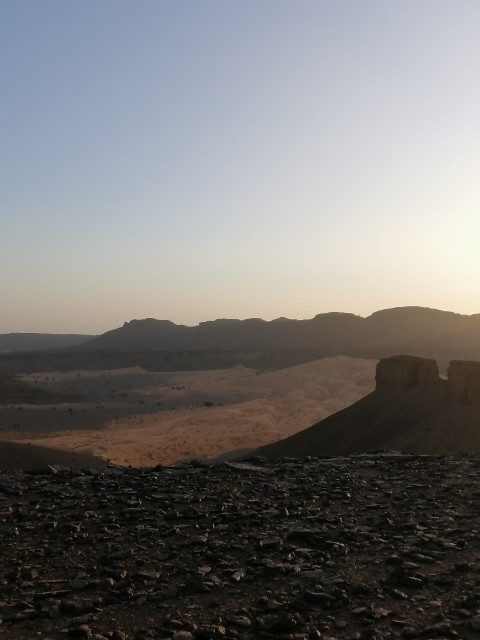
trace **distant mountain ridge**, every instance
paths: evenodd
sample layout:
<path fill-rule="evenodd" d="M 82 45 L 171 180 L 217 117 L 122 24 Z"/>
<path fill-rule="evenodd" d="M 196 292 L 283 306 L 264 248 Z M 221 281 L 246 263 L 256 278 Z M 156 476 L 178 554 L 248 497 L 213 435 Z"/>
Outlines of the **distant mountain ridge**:
<path fill-rule="evenodd" d="M 26 372 L 83 369 L 111 369 L 138 365 L 150 371 L 179 371 L 228 368 L 239 364 L 256 369 L 277 369 L 331 356 L 341 355 L 381 359 L 401 352 L 437 360 L 441 371 L 445 371 L 449 361 L 454 359 L 480 360 L 480 314 L 466 315 L 420 307 L 401 307 L 378 311 L 365 318 L 354 314 L 336 312 L 324 313 L 307 320 L 293 320 L 282 318 L 270 321 L 254 318 L 245 320 L 223 319 L 203 322 L 196 326 L 178 325 L 168 320 L 146 319 L 127 322 L 121 327 L 74 346 L 63 348 L 53 347 L 15 353 L 0 353 L 0 373 L 9 374 Z"/>
<path fill-rule="evenodd" d="M 275 350 L 323 349 L 326 355 L 333 355 L 339 352 L 392 349 L 396 352 L 452 350 L 480 353 L 480 314 L 466 315 L 420 307 L 401 307 L 378 311 L 365 318 L 349 313 L 335 312 L 320 314 L 309 320 L 290 320 L 282 318 L 270 322 L 255 318 L 244 320 L 221 319 L 202 323 L 193 327 L 175 324 L 167 320 L 144 319 L 127 322 L 120 328 L 108 332 L 83 345 L 82 349 L 100 349 L 126 351 L 157 350 L 218 350 L 225 349 L 248 350 L 270 349 Z"/>

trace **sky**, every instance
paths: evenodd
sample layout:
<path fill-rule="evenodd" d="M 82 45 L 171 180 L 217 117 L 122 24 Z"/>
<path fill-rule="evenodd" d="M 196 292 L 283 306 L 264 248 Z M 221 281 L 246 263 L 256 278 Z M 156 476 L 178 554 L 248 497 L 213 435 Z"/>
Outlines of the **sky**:
<path fill-rule="evenodd" d="M 469 314 L 480 312 L 480 5 L 476 0 L 46 0 L 3 0 L 0 9 L 0 332 L 102 333 L 134 318 L 152 317 L 189 325 L 217 318 L 309 318 L 327 311 L 343 311 L 365 316 L 384 308 L 417 305 Z"/>

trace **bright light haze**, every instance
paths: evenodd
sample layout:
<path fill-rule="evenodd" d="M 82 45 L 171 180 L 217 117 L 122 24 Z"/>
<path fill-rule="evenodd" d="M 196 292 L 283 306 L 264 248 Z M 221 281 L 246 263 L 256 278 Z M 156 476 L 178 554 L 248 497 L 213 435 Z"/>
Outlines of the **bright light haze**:
<path fill-rule="evenodd" d="M 0 332 L 19 331 L 101 333 L 133 318 L 154 317 L 190 324 L 221 317 L 308 318 L 325 311 L 346 311 L 365 316 L 380 308 L 418 305 L 470 314 L 480 312 L 480 6 L 479 0 L 138 0 L 65 1 L 9 0 L 0 4 L 0 179 Z"/>

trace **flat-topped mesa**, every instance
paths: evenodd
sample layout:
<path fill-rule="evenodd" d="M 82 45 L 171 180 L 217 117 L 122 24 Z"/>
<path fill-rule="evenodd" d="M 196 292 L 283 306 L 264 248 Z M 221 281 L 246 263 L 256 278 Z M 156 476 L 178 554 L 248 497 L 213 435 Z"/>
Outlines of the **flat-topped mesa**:
<path fill-rule="evenodd" d="M 457 403 L 465 404 L 474 402 L 480 403 L 480 361 L 465 361 L 455 360 L 450 362 L 448 369 L 448 390 L 450 399 Z"/>
<path fill-rule="evenodd" d="M 441 384 L 438 367 L 436 360 L 407 355 L 400 355 L 382 359 L 378 363 L 376 370 L 376 390 L 397 390 L 430 389 L 437 387 Z"/>

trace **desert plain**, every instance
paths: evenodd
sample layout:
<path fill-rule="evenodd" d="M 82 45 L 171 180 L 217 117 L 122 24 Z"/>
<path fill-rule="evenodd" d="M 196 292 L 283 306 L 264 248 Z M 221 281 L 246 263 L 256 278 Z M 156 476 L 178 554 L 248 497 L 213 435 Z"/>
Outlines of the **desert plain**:
<path fill-rule="evenodd" d="M 0 407 L 0 440 L 33 445 L 82 454 L 89 453 L 121 466 L 147 467 L 170 464 L 189 459 L 222 460 L 245 454 L 260 446 L 293 434 L 355 402 L 374 389 L 376 360 L 336 356 L 274 371 L 258 371 L 239 365 L 229 369 L 180 372 L 148 372 L 138 367 L 114 370 L 54 372 L 21 375 L 16 378 L 49 392 L 51 401 L 40 404 L 5 404 Z"/>

